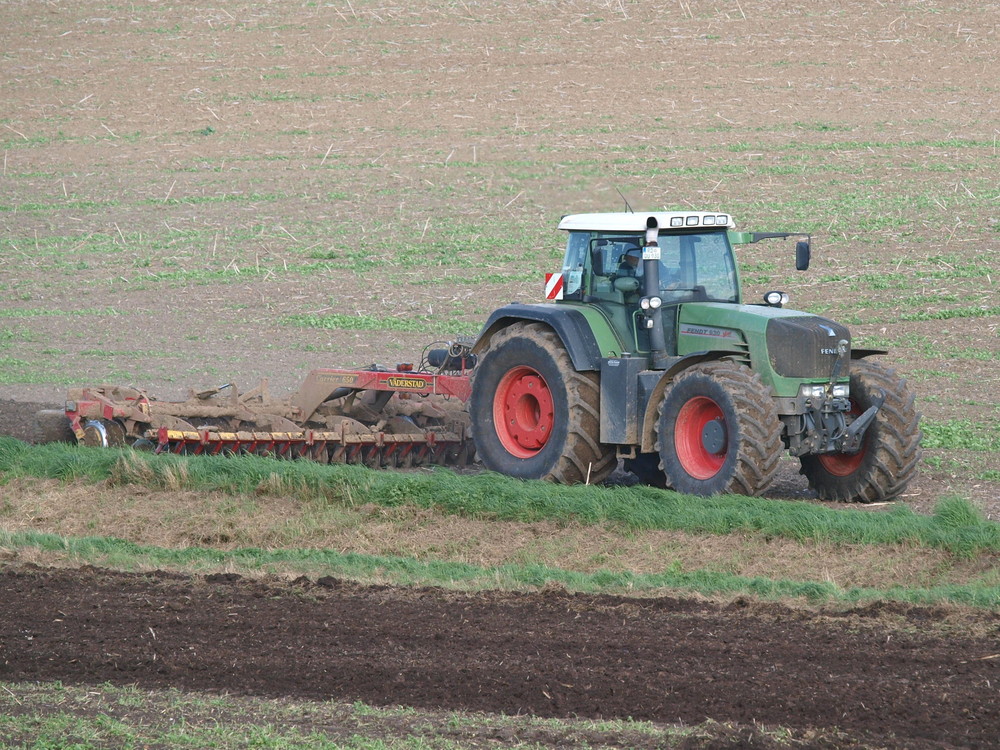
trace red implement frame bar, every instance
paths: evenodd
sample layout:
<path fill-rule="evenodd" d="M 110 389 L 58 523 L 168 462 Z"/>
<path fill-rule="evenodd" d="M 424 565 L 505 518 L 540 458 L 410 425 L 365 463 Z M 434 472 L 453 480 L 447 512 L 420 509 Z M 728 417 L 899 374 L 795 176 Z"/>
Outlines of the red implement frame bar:
<path fill-rule="evenodd" d="M 296 407 L 302 420 L 307 420 L 320 405 L 339 389 L 391 391 L 419 395 L 439 395 L 456 398 L 464 403 L 471 397 L 471 381 L 467 375 L 440 375 L 428 373 L 400 371 L 318 369 L 310 372 L 298 390 L 291 398 L 291 404 Z"/>
<path fill-rule="evenodd" d="M 360 389 L 368 389 L 384 391 L 408 392 L 423 395 L 437 395 L 452 396 L 464 402 L 471 397 L 471 384 L 468 376 L 441 375 L 415 372 L 319 369 L 309 373 L 318 377 L 329 376 L 336 378 L 357 378 L 349 387 Z M 340 384 L 347 386 L 346 382 Z"/>

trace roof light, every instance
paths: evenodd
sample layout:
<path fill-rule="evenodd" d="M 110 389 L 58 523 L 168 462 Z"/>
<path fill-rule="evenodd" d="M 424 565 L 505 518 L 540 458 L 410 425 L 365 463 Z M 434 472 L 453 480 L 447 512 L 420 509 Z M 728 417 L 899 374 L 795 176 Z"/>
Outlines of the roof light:
<path fill-rule="evenodd" d="M 685 224 L 688 226 L 693 226 L 698 225 L 699 221 L 699 217 L 697 215 L 694 215 L 686 217 Z"/>
<path fill-rule="evenodd" d="M 670 220 L 670 227 L 678 227 L 683 226 L 683 217 L 672 217 Z"/>
<path fill-rule="evenodd" d="M 703 217 L 703 225 L 716 225 L 716 216 L 707 215 Z"/>

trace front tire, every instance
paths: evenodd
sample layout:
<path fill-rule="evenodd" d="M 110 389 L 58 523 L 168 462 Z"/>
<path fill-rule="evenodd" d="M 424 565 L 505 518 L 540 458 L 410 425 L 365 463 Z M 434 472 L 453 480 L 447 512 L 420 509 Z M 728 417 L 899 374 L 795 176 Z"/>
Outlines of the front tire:
<path fill-rule="evenodd" d="M 522 479 L 544 479 L 566 484 L 601 482 L 616 467 L 614 448 L 600 443 L 600 379 L 596 373 L 576 371 L 562 342 L 552 330 L 538 323 L 516 323 L 494 334 L 473 371 L 470 410 L 473 438 L 479 458 L 488 469 Z"/>
<path fill-rule="evenodd" d="M 657 448 L 667 485 L 678 492 L 704 496 L 719 494 L 759 495 L 773 480 L 783 448 L 780 422 L 771 392 L 758 375 L 742 364 L 723 360 L 693 366 L 676 377 L 665 393 L 657 424 Z"/>
<path fill-rule="evenodd" d="M 895 371 L 866 360 L 851 361 L 850 388 L 853 415 L 858 416 L 871 406 L 880 393 L 885 392 L 885 401 L 866 431 L 858 453 L 836 453 L 805 455 L 800 458 L 801 473 L 805 475 L 811 488 L 824 500 L 868 503 L 891 499 L 901 494 L 916 474 L 921 455 L 919 421 L 920 415 L 915 408 L 915 397 Z"/>

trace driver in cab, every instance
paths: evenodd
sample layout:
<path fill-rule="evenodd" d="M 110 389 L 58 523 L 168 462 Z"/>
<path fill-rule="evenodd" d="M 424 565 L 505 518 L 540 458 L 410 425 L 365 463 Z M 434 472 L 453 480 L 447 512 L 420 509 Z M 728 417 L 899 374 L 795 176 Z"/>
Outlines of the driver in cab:
<path fill-rule="evenodd" d="M 618 268 L 615 274 L 616 278 L 627 277 L 632 277 L 641 279 L 643 271 L 642 260 L 642 249 L 637 247 L 628 250 L 622 254 Z M 660 261 L 659 274 L 660 288 L 665 291 L 676 288 L 679 280 L 679 269 L 669 269 Z"/>
<path fill-rule="evenodd" d="M 616 273 L 617 277 L 634 277 L 641 276 L 642 271 L 641 260 L 641 248 L 635 247 L 629 249 L 621 256 L 619 266 Z"/>

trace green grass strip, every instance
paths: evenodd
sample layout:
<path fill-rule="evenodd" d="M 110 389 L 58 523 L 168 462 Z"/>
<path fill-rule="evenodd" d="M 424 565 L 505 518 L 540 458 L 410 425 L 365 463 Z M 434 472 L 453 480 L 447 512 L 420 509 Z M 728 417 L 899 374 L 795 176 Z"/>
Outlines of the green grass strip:
<path fill-rule="evenodd" d="M 857 544 L 904 544 L 945 549 L 963 557 L 1000 550 L 1000 524 L 985 520 L 969 502 L 960 498 L 942 499 L 933 515 L 918 515 L 901 503 L 887 512 L 873 513 L 841 506 L 827 507 L 813 503 L 734 496 L 694 497 L 642 486 L 628 487 L 563 486 L 537 481 L 521 481 L 490 473 L 459 475 L 445 469 L 411 472 L 370 470 L 359 466 L 323 465 L 308 461 L 280 461 L 250 456 L 228 458 L 141 454 L 131 450 L 90 449 L 64 444 L 30 446 L 10 438 L 0 438 L 0 475 L 111 482 L 243 494 L 293 495 L 303 499 L 352 507 L 370 503 L 388 507 L 410 505 L 473 518 L 529 522 L 546 521 L 617 525 L 634 530 L 671 530 L 712 534 L 751 533 L 794 540 Z"/>
<path fill-rule="evenodd" d="M 647 574 L 602 570 L 588 574 L 536 564 L 483 567 L 465 563 L 347 553 L 326 549 L 276 549 L 243 548 L 230 551 L 202 548 L 175 549 L 141 545 L 111 537 L 68 537 L 32 531 L 16 532 L 0 531 L 0 548 L 13 549 L 31 547 L 50 552 L 63 553 L 79 561 L 133 570 L 141 563 L 149 566 L 200 569 L 221 567 L 268 572 L 276 568 L 291 567 L 317 575 L 331 575 L 360 581 L 388 579 L 397 585 L 428 585 L 469 590 L 538 588 L 551 583 L 561 584 L 571 591 L 594 593 L 650 593 L 667 589 L 710 595 L 749 595 L 763 599 L 803 598 L 811 602 L 849 603 L 890 600 L 916 604 L 952 603 L 984 608 L 1000 608 L 1000 587 L 974 584 L 952 584 L 926 588 L 893 587 L 889 589 L 853 587 L 845 589 L 830 582 L 776 580 L 703 570 L 683 571 L 673 564 L 661 573 Z"/>

